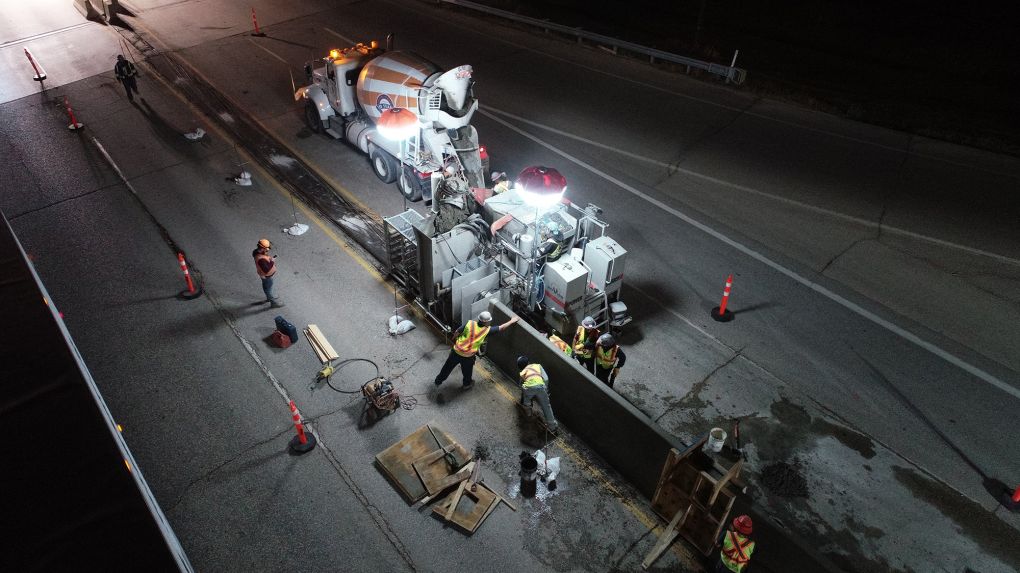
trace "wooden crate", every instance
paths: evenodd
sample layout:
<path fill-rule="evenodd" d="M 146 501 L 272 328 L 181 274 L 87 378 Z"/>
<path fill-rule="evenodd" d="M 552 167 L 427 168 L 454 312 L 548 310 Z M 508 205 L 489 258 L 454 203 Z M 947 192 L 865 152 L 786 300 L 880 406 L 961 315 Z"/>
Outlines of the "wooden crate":
<path fill-rule="evenodd" d="M 729 516 L 736 495 L 729 483 L 738 476 L 743 462 L 739 459 L 721 474 L 714 469 L 714 465 L 698 458 L 699 450 L 705 443 L 707 436 L 682 453 L 674 448 L 668 453 L 651 507 L 664 520 L 675 523 L 679 533 L 707 557 L 714 552 L 717 540 Z M 678 515 L 684 515 L 682 519 L 676 520 Z"/>

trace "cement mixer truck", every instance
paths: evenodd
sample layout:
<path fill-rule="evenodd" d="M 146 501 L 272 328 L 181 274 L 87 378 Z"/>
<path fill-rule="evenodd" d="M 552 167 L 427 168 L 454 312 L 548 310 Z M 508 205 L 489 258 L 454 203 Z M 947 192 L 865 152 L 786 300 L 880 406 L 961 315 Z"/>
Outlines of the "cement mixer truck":
<path fill-rule="evenodd" d="M 385 183 L 395 183 L 406 200 L 430 202 L 439 187 L 461 194 L 485 185 L 488 158 L 470 121 L 479 104 L 472 94 L 472 68 L 466 64 L 444 72 L 436 65 L 412 52 L 384 50 L 375 41 L 347 48 L 331 50 L 327 57 L 305 64 L 308 85 L 296 90 L 295 101 L 305 101 L 304 116 L 310 130 L 344 140 L 368 155 L 375 174 Z M 409 111 L 417 121 L 403 138 L 385 137 L 378 125 L 382 114 L 395 108 Z"/>

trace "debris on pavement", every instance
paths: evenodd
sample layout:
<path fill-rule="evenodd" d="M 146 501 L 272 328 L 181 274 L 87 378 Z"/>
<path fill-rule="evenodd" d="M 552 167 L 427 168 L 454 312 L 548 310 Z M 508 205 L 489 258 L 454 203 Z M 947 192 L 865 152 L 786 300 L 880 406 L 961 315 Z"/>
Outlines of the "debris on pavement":
<path fill-rule="evenodd" d="M 399 315 L 395 314 L 389 318 L 389 333 L 392 335 L 401 335 L 414 329 L 415 325 L 409 320 Z"/>
<path fill-rule="evenodd" d="M 203 138 L 206 134 L 205 130 L 198 126 L 193 132 L 185 133 L 184 137 L 192 141 L 197 141 Z"/>
<path fill-rule="evenodd" d="M 784 497 L 808 497 L 809 493 L 806 480 L 797 463 L 791 464 L 784 462 L 777 462 L 765 466 L 761 472 L 761 481 L 772 495 Z"/>
<path fill-rule="evenodd" d="M 308 231 L 309 227 L 308 225 L 299 223 L 294 223 L 292 226 L 284 228 L 283 232 L 293 236 L 299 236 L 303 234 Z"/>
<path fill-rule="evenodd" d="M 556 478 L 560 471 L 560 458 L 547 458 L 544 450 L 536 450 L 534 456 L 538 465 L 537 473 L 542 481 L 546 481 L 548 485 L 548 489 L 552 490 L 556 490 Z"/>
<path fill-rule="evenodd" d="M 241 171 L 239 175 L 234 178 L 235 183 L 240 186 L 252 186 L 251 175 L 248 171 Z"/>

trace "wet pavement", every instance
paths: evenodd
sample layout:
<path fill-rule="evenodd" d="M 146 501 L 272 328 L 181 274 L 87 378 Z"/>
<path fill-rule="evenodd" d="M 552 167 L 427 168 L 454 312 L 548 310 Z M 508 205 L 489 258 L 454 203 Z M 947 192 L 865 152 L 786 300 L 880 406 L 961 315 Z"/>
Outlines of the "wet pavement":
<path fill-rule="evenodd" d="M 449 347 L 425 324 L 398 339 L 385 331 L 394 295 L 362 253 L 305 204 L 292 204 L 287 190 L 177 95 L 146 73 L 140 85 L 145 101 L 126 102 L 111 77 L 100 75 L 61 87 L 79 103 L 84 132 L 67 131 L 54 97 L 17 99 L 0 106 L 2 142 L 13 158 L 4 173 L 1 209 L 7 214 L 43 278 L 193 565 L 200 571 L 310 570 L 517 570 L 582 571 L 608 564 L 610 569 L 634 570 L 654 542 L 656 521 L 638 495 L 567 434 L 548 447 L 565 465 L 555 494 L 521 499 L 515 468 L 519 452 L 546 445 L 545 437 L 513 401 L 514 387 L 499 375 L 479 370 L 477 388 L 463 393 L 453 381 L 437 392 L 431 382 Z M 500 507 L 471 537 L 408 505 L 372 462 L 376 453 L 430 420 L 444 428 L 470 448 L 488 451 L 481 474 L 487 484 L 512 499 L 519 511 Z M 320 365 L 305 340 L 283 351 L 267 344 L 278 313 L 300 326 L 315 322 L 343 355 L 370 358 L 405 397 L 406 408 L 371 424 L 364 416 L 364 399 L 352 391 L 370 372 L 352 368 L 333 382 L 343 393 L 311 382 Z M 274 311 L 262 302 L 249 251 L 261 235 L 273 240 L 281 269 L 275 289 L 288 306 Z M 320 446 L 299 458 L 286 451 L 293 432 L 286 400 L 295 400 Z M 191 302 L 176 298 L 183 285 L 175 254 L 183 249 L 206 294 Z M 699 560 L 680 546 L 660 559 L 652 570 L 700 570 Z M 251 187 L 237 187 L 230 177 L 246 162 L 256 181 Z M 280 233 L 296 218 L 312 225 L 300 238 Z M 130 183 L 124 184 L 97 149 L 98 140 Z M 202 125 L 208 133 L 201 141 L 189 141 L 182 135 Z"/>
<path fill-rule="evenodd" d="M 779 372 L 741 344 L 725 339 L 699 316 L 686 312 L 665 328 L 654 322 L 673 295 L 660 289 L 649 269 L 635 265 L 628 301 L 643 327 L 627 333 L 626 344 L 637 351 L 618 387 L 621 394 L 684 442 L 717 425 L 729 431 L 735 418 L 741 422 L 754 496 L 776 522 L 790 528 L 843 568 L 851 571 L 918 570 L 920 564 L 938 561 L 951 570 L 1008 571 L 1018 569 L 1016 530 L 989 511 L 994 505 L 981 488 L 1002 475 L 974 475 L 970 460 L 960 460 L 952 440 L 932 432 L 909 402 L 898 402 L 895 394 L 819 381 L 866 412 L 887 409 L 909 421 L 885 441 L 863 432 L 828 400 L 806 393 L 794 376 Z M 271 195 L 270 175 L 281 179 L 287 192 L 309 183 L 309 202 L 372 253 L 379 219 L 358 212 L 360 202 L 385 215 L 403 209 L 396 191 L 375 181 L 364 159 L 348 147 L 308 133 L 288 98 L 284 70 L 308 58 L 309 46 L 338 42 L 317 19 L 283 20 L 271 29 L 269 52 L 255 48 L 250 38 L 206 30 L 183 42 L 193 49 L 151 60 L 195 108 L 190 113 L 169 98 L 138 107 L 138 119 L 117 101 L 119 87 L 110 77 L 94 78 L 72 92 L 91 128 L 111 136 L 101 138 L 140 189 L 172 186 L 200 193 L 200 200 L 153 193 L 168 227 L 196 238 L 180 241 L 203 278 L 211 278 L 210 261 L 220 264 L 217 250 L 192 244 L 200 238 L 212 245 L 230 241 L 232 255 L 243 261 L 252 238 L 236 239 L 227 235 L 252 233 L 243 227 L 255 221 L 274 232 L 296 218 L 285 192 Z M 59 94 L 36 101 L 28 97 L 9 113 L 6 145 L 26 168 L 7 171 L 13 182 L 46 170 L 50 185 L 36 185 L 37 194 L 20 196 L 19 220 L 33 221 L 59 205 L 117 184 L 84 138 L 77 168 L 50 170 L 45 158 L 59 153 L 47 132 L 27 154 L 23 134 L 36 132 L 40 117 L 60 119 Z M 569 539 L 527 537 L 529 550 L 546 567 L 570 571 L 572 556 L 586 556 L 586 542 L 600 546 L 600 561 L 622 569 L 655 540 L 646 530 L 641 536 L 629 531 L 612 547 L 607 536 L 589 534 L 590 522 L 572 522 L 555 530 Z M 392 292 L 367 301 L 338 286 L 350 276 L 378 265 L 371 261 L 335 271 L 335 262 L 347 240 L 300 246 L 313 256 L 294 277 L 334 289 L 319 303 L 326 308 L 333 302 L 381 309 L 392 303 Z M 934 453 L 945 467 L 964 465 L 968 496 L 935 479 L 915 451 Z M 407 356 L 394 351 L 390 367 L 396 372 L 442 358 L 434 342 Z M 318 411 L 325 421 L 347 416 L 334 437 L 342 444 L 357 411 L 357 399 Z M 508 444 L 493 464 L 493 473 L 512 493 L 512 463 L 520 445 Z M 552 512 L 564 498 L 563 492 L 529 503 L 528 522 L 542 533 L 539 516 Z M 226 181 L 247 162 L 259 166 L 254 187 L 245 190 Z M 783 355 L 815 376 L 834 367 L 788 350 Z M 777 311 L 783 318 L 793 312 L 763 297 L 737 310 L 747 313 Z M 211 136 L 199 144 L 185 143 L 174 135 L 204 123 Z M 243 303 L 222 304 L 219 316 L 251 318 Z M 377 18 L 365 15 L 357 28 L 372 32 L 389 29 Z M 342 317 L 359 325 L 383 321 L 363 308 L 361 316 Z M 270 200 L 277 216 L 268 220 L 252 203 Z M 248 340 L 258 341 L 272 329 L 252 324 Z M 231 133 L 251 155 L 240 154 L 220 134 Z M 133 140 L 143 117 L 149 137 L 144 144 Z M 916 435 L 925 437 L 916 451 L 899 446 Z M 407 562 L 404 537 L 396 536 L 396 555 Z M 643 341 L 670 339 L 668 354 Z M 617 515 L 605 508 L 596 498 L 600 523 Z M 936 553 L 925 553 L 929 536 L 943 540 Z M 168 15 L 163 11 L 144 16 L 147 26 Z M 370 458 L 371 447 L 351 451 L 354 457 Z M 958 420 L 941 417 L 936 427 L 952 427 Z M 564 491 L 578 491 L 576 481 L 564 478 Z M 294 250 L 287 256 L 297 256 L 299 238 L 285 238 Z M 528 152 L 520 155 L 540 162 L 548 154 Z M 234 276 L 246 277 L 251 270 L 238 263 Z M 499 451 L 482 434 L 477 441 L 491 451 Z M 216 562 L 230 556 L 212 551 L 205 557 Z M 185 330 L 198 333 L 210 327 L 214 320 Z M 201 171 L 186 167 L 197 162 L 212 162 Z M 337 22 L 327 29 L 353 35 Z M 458 403 L 453 394 L 435 408 Z M 310 223 L 311 214 L 302 210 L 296 217 Z M 337 321 L 334 328 L 346 333 L 352 328 Z M 232 218 L 219 216 L 221 209 L 238 212 Z M 130 33 L 126 35 L 138 47 L 149 49 Z M 49 196 L 54 188 L 67 190 L 67 195 Z M 77 177 L 86 172 L 92 176 L 84 185 Z M 311 303 L 316 295 L 303 293 L 300 298 Z M 229 301 L 240 292 L 226 287 Z M 269 54 L 284 54 L 286 66 Z M 169 159 L 160 162 L 153 154 L 165 153 Z M 202 548 L 211 541 L 196 535 Z M 240 532 L 231 541 L 243 545 Z M 187 511 L 202 511 L 195 503 Z"/>

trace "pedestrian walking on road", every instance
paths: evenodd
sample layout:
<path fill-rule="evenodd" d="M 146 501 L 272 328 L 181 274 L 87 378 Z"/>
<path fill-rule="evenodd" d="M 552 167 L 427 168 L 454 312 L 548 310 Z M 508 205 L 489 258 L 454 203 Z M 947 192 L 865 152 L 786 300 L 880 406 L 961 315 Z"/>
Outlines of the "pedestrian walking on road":
<path fill-rule="evenodd" d="M 599 331 L 596 327 L 596 321 L 590 316 L 586 316 L 578 327 L 573 340 L 573 349 L 574 355 L 583 367 L 594 374 L 594 351 L 596 342 L 600 335 Z"/>
<path fill-rule="evenodd" d="M 543 367 L 537 363 L 531 363 L 527 356 L 522 355 L 517 358 L 517 366 L 520 370 L 519 375 L 521 386 L 521 401 L 526 410 L 530 408 L 533 400 L 537 400 L 541 406 L 546 423 L 550 431 L 557 432 L 558 424 L 553 414 L 549 398 L 548 383 L 548 376 Z"/>
<path fill-rule="evenodd" d="M 137 70 L 133 63 L 129 61 L 122 55 L 118 55 L 114 70 L 116 77 L 124 86 L 128 99 L 133 102 L 133 93 L 138 94 L 137 79 Z"/>
<path fill-rule="evenodd" d="M 262 282 L 262 287 L 266 297 L 266 302 L 269 302 L 272 308 L 277 308 L 285 306 L 280 300 L 273 296 L 273 278 L 277 271 L 275 260 L 277 256 L 268 254 L 272 247 L 268 239 L 263 238 L 258 241 L 256 249 L 252 253 L 255 263 L 257 272 Z"/>
<path fill-rule="evenodd" d="M 748 565 L 752 554 L 755 548 L 755 542 L 749 539 L 753 529 L 752 519 L 746 515 L 741 515 L 733 519 L 731 528 L 724 533 L 721 543 L 721 549 L 716 566 L 716 573 L 742 573 Z"/>
<path fill-rule="evenodd" d="M 460 329 L 460 334 L 451 349 L 447 359 L 434 382 L 435 386 L 440 386 L 456 366 L 460 365 L 463 376 L 463 388 L 467 389 L 473 387 L 472 373 L 476 355 L 489 334 L 496 334 L 517 322 L 519 318 L 514 316 L 502 325 L 490 326 L 492 319 L 491 312 L 484 311 L 479 314 L 477 321 L 471 320 Z"/>
<path fill-rule="evenodd" d="M 626 361 L 626 355 L 616 342 L 614 336 L 608 333 L 604 333 L 598 339 L 594 351 L 595 373 L 597 378 L 612 388 L 618 375 L 620 370 L 624 365 Z"/>

